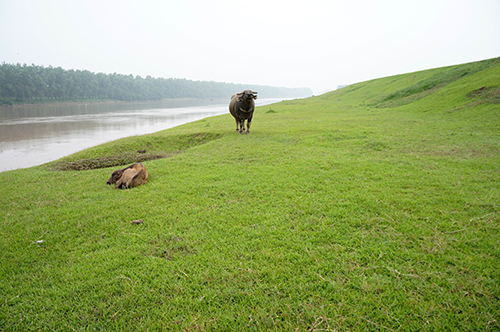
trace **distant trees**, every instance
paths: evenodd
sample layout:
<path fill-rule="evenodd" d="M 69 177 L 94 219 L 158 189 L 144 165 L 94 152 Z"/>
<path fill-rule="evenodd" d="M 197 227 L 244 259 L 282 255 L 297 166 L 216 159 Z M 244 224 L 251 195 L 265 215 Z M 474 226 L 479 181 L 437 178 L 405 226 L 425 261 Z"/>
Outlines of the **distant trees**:
<path fill-rule="evenodd" d="M 65 70 L 59 67 L 55 68 L 51 66 L 47 67 L 22 64 L 8 64 L 4 62 L 0 66 L 0 104 L 29 103 L 64 101 L 109 100 L 131 101 L 140 100 L 157 100 L 171 98 L 229 98 L 233 93 L 248 89 L 258 91 L 261 98 L 270 98 L 274 97 L 283 98 L 302 97 L 312 95 L 312 91 L 308 88 L 291 88 L 199 81 L 193 81 L 185 79 L 143 77 L 130 75 L 94 73 L 86 70 Z"/>

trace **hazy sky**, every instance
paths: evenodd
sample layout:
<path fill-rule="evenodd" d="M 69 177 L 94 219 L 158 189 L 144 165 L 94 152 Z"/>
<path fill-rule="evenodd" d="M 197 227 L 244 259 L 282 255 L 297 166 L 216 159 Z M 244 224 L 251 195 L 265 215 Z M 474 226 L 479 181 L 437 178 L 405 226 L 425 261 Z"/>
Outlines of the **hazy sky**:
<path fill-rule="evenodd" d="M 0 0 L 0 62 L 30 64 L 85 70 L 95 72 L 129 74 L 146 76 L 292 87 L 309 87 L 316 93 L 337 88 L 339 84 L 348 84 L 391 75 L 481 60 L 500 56 L 500 0 L 301 0 L 254 0 L 248 1 L 226 0 Z"/>

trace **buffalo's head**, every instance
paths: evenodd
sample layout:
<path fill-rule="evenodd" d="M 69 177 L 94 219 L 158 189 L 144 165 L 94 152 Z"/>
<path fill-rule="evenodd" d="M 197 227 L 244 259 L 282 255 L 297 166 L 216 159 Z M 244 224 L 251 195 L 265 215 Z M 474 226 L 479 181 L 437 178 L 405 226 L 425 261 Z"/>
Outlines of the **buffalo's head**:
<path fill-rule="evenodd" d="M 242 100 L 257 99 L 257 93 L 259 92 L 254 92 L 250 90 L 245 90 L 245 91 L 238 93 L 237 92 L 238 100 Z"/>

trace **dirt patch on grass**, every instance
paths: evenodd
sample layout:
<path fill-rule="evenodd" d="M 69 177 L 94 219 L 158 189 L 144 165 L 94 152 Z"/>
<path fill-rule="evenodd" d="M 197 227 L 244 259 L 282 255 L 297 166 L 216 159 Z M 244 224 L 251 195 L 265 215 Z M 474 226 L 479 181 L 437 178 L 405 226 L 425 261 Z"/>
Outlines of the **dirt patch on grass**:
<path fill-rule="evenodd" d="M 484 86 L 467 94 L 467 97 L 478 101 L 481 103 L 498 104 L 500 104 L 500 88 L 498 87 L 486 87 Z"/>
<path fill-rule="evenodd" d="M 481 148 L 453 147 L 446 148 L 440 147 L 442 148 L 437 147 L 433 149 L 430 148 L 421 150 L 417 152 L 415 151 L 408 151 L 408 153 L 416 154 L 415 153 L 424 155 L 428 156 L 441 157 L 448 157 L 450 158 L 467 160 L 474 159 L 490 158 L 499 154 L 499 150 L 493 146 L 487 145 Z"/>
<path fill-rule="evenodd" d="M 133 155 L 135 154 L 95 158 L 79 159 L 81 160 L 62 162 L 56 163 L 49 168 L 53 171 L 78 171 L 96 169 L 119 166 L 152 160 L 166 158 L 176 154 L 172 153 L 170 154 L 141 154 Z"/>
<path fill-rule="evenodd" d="M 153 246 L 149 251 L 144 253 L 145 255 L 149 255 L 169 260 L 173 260 L 177 258 L 181 258 L 187 255 L 191 255 L 196 254 L 196 250 L 190 245 L 186 243 L 185 239 L 179 236 L 170 236 L 165 238 L 159 237 L 149 242 Z"/>
<path fill-rule="evenodd" d="M 192 134 L 171 136 L 149 135 L 134 137 L 130 137 L 89 149 L 81 153 L 77 153 L 48 164 L 50 170 L 55 171 L 76 171 L 97 169 L 127 165 L 135 163 L 171 157 L 180 154 L 193 147 L 208 143 L 213 140 L 220 138 L 221 134 L 207 133 L 196 133 Z"/>

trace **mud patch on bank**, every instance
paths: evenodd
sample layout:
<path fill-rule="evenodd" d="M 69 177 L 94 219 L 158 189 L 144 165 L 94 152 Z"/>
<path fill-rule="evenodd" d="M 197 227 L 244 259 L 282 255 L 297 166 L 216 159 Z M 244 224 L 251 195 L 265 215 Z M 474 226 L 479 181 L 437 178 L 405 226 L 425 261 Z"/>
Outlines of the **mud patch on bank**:
<path fill-rule="evenodd" d="M 484 86 L 467 94 L 467 97 L 476 101 L 480 103 L 499 104 L 500 104 L 500 88 L 498 87 L 486 87 Z"/>
<path fill-rule="evenodd" d="M 97 169 L 127 165 L 139 162 L 167 158 L 183 153 L 193 147 L 205 144 L 209 142 L 220 138 L 221 134 L 207 133 L 190 134 L 167 136 L 153 134 L 133 137 L 129 137 L 95 147 L 86 150 L 47 164 L 50 170 L 55 171 L 77 171 Z"/>

